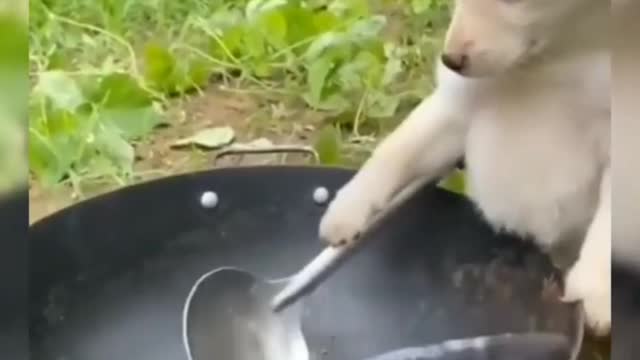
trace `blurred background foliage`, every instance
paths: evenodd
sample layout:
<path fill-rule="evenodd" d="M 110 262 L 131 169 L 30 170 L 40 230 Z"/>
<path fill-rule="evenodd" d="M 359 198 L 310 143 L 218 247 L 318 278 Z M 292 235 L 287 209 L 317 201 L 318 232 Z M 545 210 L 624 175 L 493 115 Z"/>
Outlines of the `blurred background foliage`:
<path fill-rule="evenodd" d="M 0 4 L 0 194 L 11 190 L 25 183 L 27 178 L 26 137 L 27 123 L 28 75 L 28 30 L 27 1 L 14 1 L 2 0 Z"/>

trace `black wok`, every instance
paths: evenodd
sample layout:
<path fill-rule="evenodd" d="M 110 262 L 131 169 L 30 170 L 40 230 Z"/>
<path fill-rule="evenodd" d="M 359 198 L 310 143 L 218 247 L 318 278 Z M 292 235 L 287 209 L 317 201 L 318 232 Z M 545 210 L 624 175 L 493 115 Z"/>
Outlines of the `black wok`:
<path fill-rule="evenodd" d="M 27 261 L 27 244 L 25 240 L 26 230 L 28 226 L 28 194 L 25 189 L 8 195 L 0 196 L 0 359 L 23 360 L 28 359 L 27 324 L 26 318 L 27 308 L 27 275 L 26 271 Z"/>
<path fill-rule="evenodd" d="M 315 232 L 324 207 L 313 202 L 313 191 L 323 185 L 333 193 L 354 174 L 347 170 L 307 167 L 256 167 L 227 169 L 177 176 L 134 186 L 75 205 L 29 227 L 29 335 L 32 360 L 77 360 L 148 359 L 187 360 L 181 329 L 183 304 L 194 281 L 207 271 L 224 266 L 237 266 L 269 278 L 280 278 L 294 273 L 322 249 Z M 459 338 L 508 332 L 545 331 L 564 333 L 576 342 L 579 312 L 576 306 L 558 303 L 560 278 L 547 259 L 530 244 L 504 235 L 495 235 L 478 215 L 472 204 L 463 197 L 429 186 L 381 226 L 373 241 L 306 300 L 302 326 L 312 353 L 325 360 L 357 360 L 396 349 Z M 200 197 L 206 191 L 216 191 L 220 200 L 215 208 L 202 207 Z"/>

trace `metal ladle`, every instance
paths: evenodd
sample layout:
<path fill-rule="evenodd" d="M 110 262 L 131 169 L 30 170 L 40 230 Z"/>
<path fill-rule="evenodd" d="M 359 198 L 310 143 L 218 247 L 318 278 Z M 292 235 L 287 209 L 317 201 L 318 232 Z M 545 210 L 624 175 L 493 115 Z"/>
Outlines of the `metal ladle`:
<path fill-rule="evenodd" d="M 294 276 L 280 280 L 270 281 L 258 277 L 244 270 L 235 268 L 220 268 L 203 275 L 192 288 L 185 305 L 183 316 L 183 340 L 190 360 L 209 360 L 213 359 L 236 360 L 309 360 L 309 352 L 300 326 L 302 305 L 296 301 L 310 293 L 328 277 L 353 253 L 357 246 L 344 246 L 342 247 L 328 247 Z M 378 224 L 422 187 L 423 182 L 416 182 L 394 197 L 385 210 L 378 213 L 366 228 L 366 234 L 370 233 Z"/>

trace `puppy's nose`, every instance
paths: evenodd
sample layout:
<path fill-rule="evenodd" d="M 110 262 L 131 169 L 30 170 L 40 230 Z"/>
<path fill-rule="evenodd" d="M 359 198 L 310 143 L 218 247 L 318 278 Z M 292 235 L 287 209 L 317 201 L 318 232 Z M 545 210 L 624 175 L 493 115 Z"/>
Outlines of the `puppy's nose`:
<path fill-rule="evenodd" d="M 448 54 L 446 53 L 441 56 L 441 59 L 444 65 L 451 70 L 457 72 L 461 72 L 467 67 L 468 63 L 468 56 L 465 54 Z"/>

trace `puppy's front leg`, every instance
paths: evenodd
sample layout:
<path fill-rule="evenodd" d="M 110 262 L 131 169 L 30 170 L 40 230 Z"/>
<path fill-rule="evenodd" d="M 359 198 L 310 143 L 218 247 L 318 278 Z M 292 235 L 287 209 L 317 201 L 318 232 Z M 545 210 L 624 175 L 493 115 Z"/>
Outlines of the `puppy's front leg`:
<path fill-rule="evenodd" d="M 582 300 L 589 326 L 599 335 L 605 335 L 610 331 L 611 323 L 611 189 L 610 170 L 607 170 L 603 176 L 600 192 L 600 201 L 598 209 L 588 231 L 578 259 L 567 275 L 566 282 L 565 301 L 571 301 Z"/>
<path fill-rule="evenodd" d="M 333 245 L 349 244 L 357 240 L 370 218 L 378 211 L 384 208 L 391 198 L 418 177 L 423 178 L 434 179 L 444 174 L 464 153 L 465 136 L 467 127 L 466 118 L 460 110 L 463 99 L 454 100 L 449 93 L 440 89 L 420 104 L 399 127 L 380 144 L 371 157 L 349 183 L 339 190 L 321 221 L 319 232 L 321 239 Z"/>

